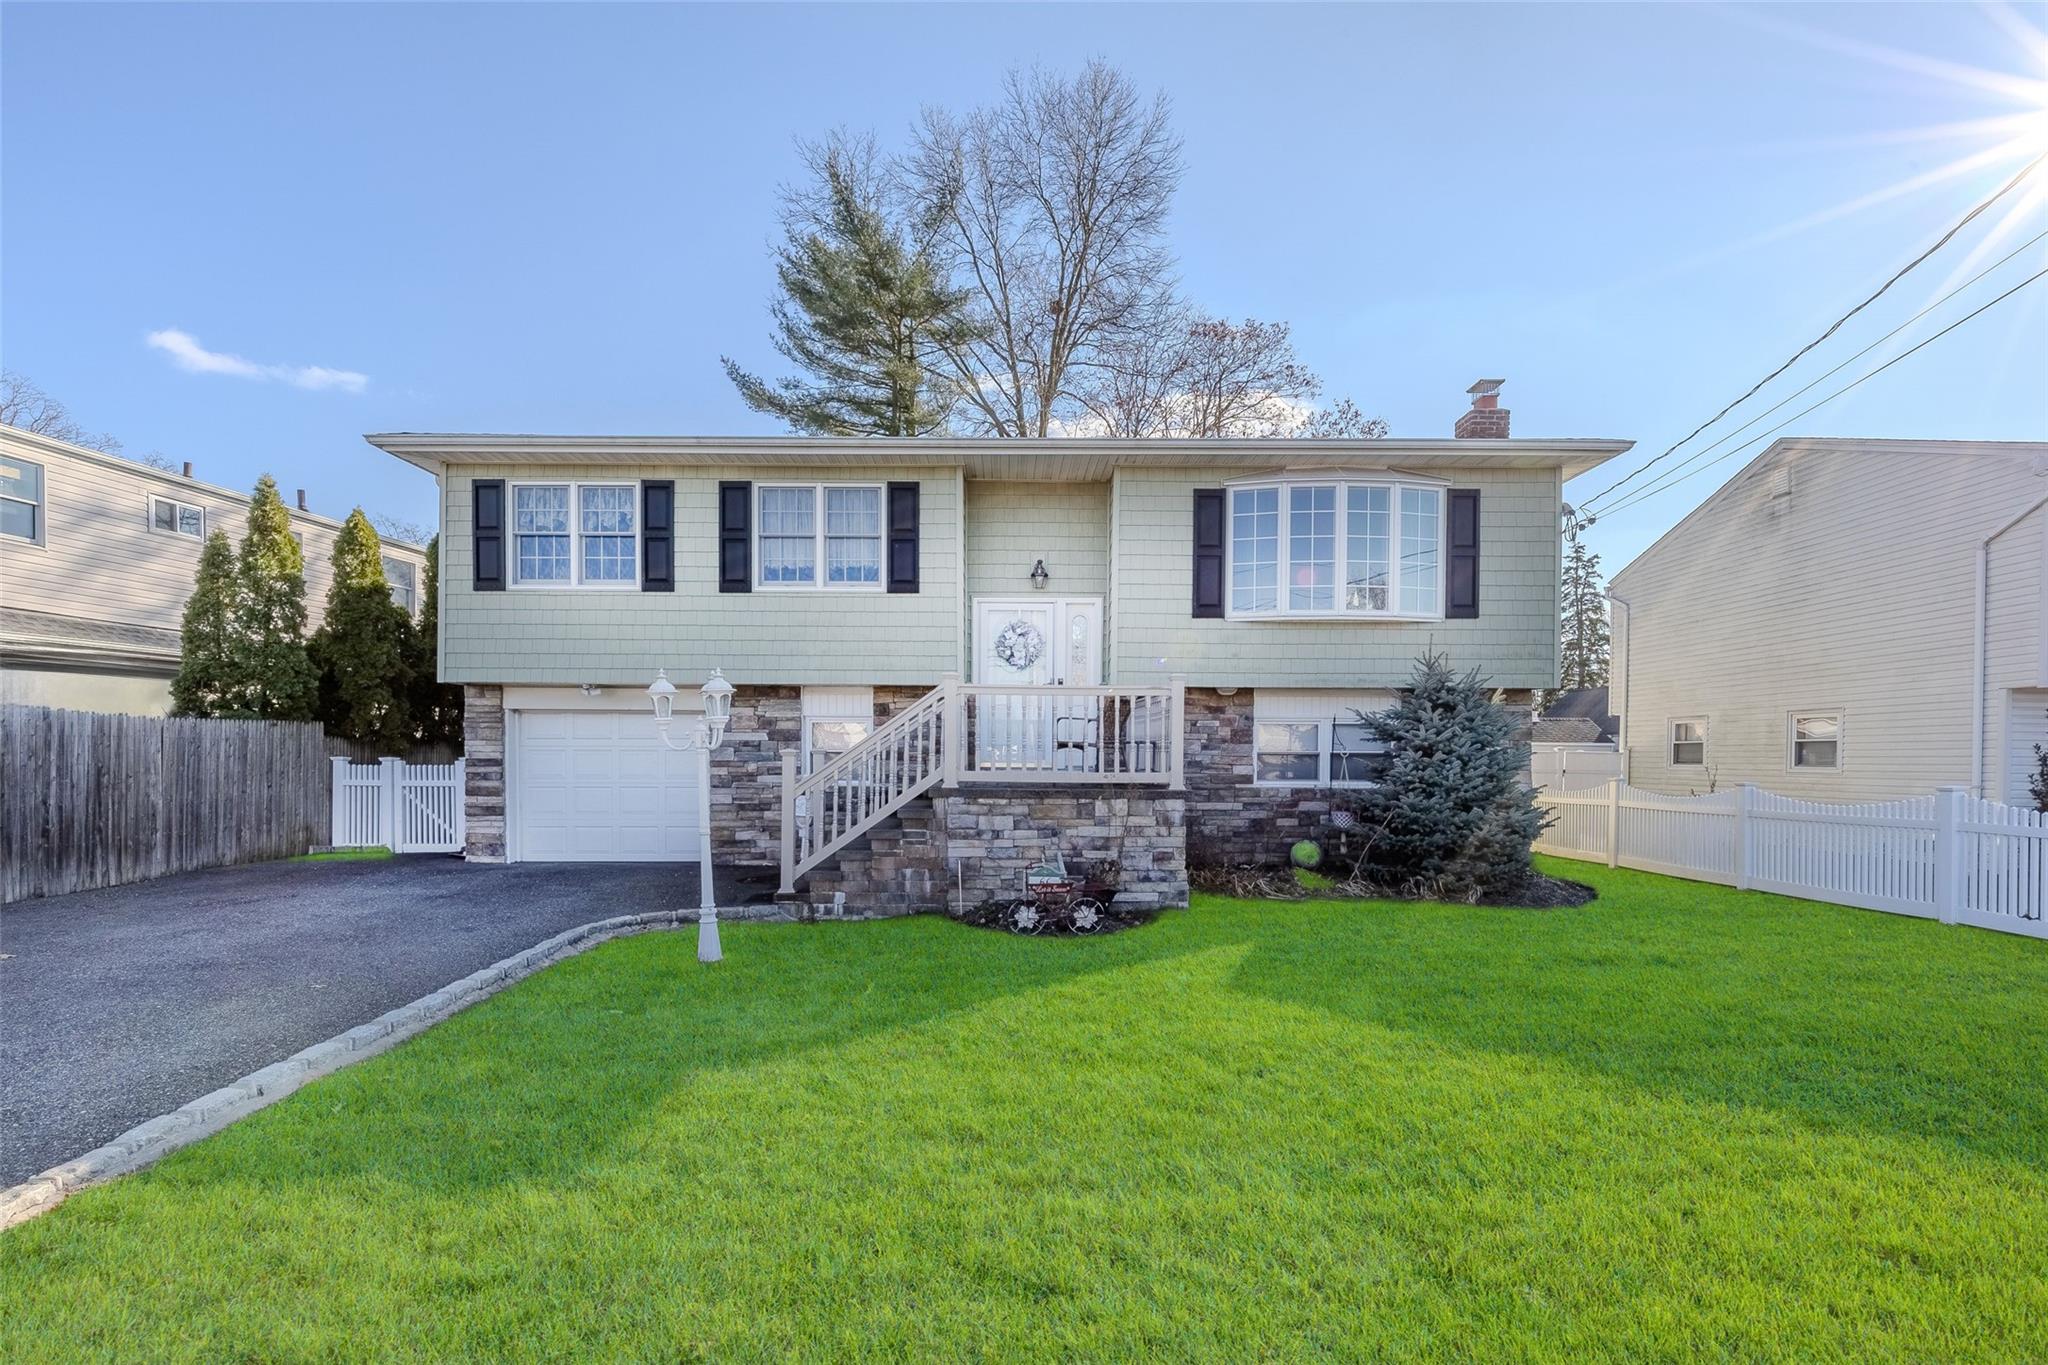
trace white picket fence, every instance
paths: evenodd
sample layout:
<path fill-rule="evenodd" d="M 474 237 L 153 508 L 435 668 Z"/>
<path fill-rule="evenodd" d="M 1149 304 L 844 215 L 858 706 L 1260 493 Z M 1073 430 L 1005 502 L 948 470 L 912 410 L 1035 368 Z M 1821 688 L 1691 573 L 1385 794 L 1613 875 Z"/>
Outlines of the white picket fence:
<path fill-rule="evenodd" d="M 401 853 L 462 851 L 465 837 L 464 760 L 435 765 L 413 764 L 389 756 L 374 764 L 357 764 L 344 757 L 332 758 L 332 846 L 339 848 L 383 846 Z"/>
<path fill-rule="evenodd" d="M 1975 797 L 1949 786 L 1932 796 L 1854 805 L 1802 801 L 1744 785 L 1723 793 L 1681 797 L 1635 789 L 1616 778 L 1599 791 L 1539 791 L 1537 801 L 1555 820 L 1536 845 L 1536 851 L 1693 879 L 2048 938 L 2048 815 Z"/>

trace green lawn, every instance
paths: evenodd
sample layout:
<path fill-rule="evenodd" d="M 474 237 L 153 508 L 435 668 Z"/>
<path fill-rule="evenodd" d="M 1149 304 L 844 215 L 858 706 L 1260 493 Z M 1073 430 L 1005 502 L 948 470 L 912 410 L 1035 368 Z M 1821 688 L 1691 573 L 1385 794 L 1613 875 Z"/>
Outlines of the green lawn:
<path fill-rule="evenodd" d="M 0 1357 L 919 1359 L 2039 1359 L 2048 1354 L 2048 943 L 1573 864 L 1551 865 L 1601 886 L 1594 905 L 1548 912 L 1383 904 L 1260 904 L 1212 900 L 1113 938 L 1022 941 L 929 918 L 861 925 L 726 926 L 724 966 L 699 969 L 689 933 L 621 940 L 551 970 L 372 1062 L 337 1075 L 206 1142 L 0 1237 Z"/>
<path fill-rule="evenodd" d="M 361 847 L 336 849 L 296 856 L 291 861 L 347 861 L 391 859 L 395 856 L 391 849 L 384 847 Z"/>

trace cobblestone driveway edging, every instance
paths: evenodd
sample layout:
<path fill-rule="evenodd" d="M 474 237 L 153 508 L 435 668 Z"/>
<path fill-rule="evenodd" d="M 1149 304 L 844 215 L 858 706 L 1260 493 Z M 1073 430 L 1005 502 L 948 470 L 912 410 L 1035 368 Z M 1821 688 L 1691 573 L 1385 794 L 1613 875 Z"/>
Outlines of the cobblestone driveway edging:
<path fill-rule="evenodd" d="M 312 1081 L 377 1054 L 550 965 L 618 937 L 695 925 L 700 913 L 693 909 L 611 917 L 564 931 L 429 994 L 263 1068 L 126 1131 L 100 1147 L 0 1192 L 0 1230 L 24 1222 L 53 1208 L 79 1190 L 143 1168 L 287 1096 Z M 752 905 L 717 911 L 722 921 L 791 919 L 795 906 Z"/>

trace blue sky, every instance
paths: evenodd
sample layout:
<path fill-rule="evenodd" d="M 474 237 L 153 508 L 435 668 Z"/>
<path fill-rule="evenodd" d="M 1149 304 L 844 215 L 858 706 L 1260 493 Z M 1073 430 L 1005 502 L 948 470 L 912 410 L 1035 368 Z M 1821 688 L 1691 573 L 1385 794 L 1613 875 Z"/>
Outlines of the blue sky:
<path fill-rule="evenodd" d="M 1402 435 L 1447 435 L 1473 378 L 1505 375 L 1516 435 L 1628 436 L 1642 460 L 1685 433 L 1810 338 L 2020 167 L 2008 153 L 1947 177 L 1939 168 L 2010 137 L 2006 129 L 1925 130 L 2042 109 L 2044 7 L 1197 7 L 114 6 L 6 4 L 0 23 L 4 169 L 0 169 L 0 356 L 136 452 L 157 449 L 235 487 L 268 470 L 331 513 L 350 505 L 430 521 L 432 481 L 361 443 L 378 429 L 758 434 L 775 428 L 740 405 L 717 366 L 722 352 L 773 372 L 765 311 L 776 186 L 794 173 L 791 139 L 843 124 L 899 140 L 922 102 L 963 108 L 991 97 L 1007 64 L 1106 58 L 1173 99 L 1188 166 L 1171 227 L 1187 293 L 1216 313 L 1291 321 L 1303 359 Z M 2048 280 L 1792 427 L 1803 435 L 2048 438 Z M 2006 224 L 1990 214 L 1767 396 L 1798 386 L 2048 226 L 2047 193 Z M 1613 572 L 1741 464 L 1743 455 L 1594 526 L 1589 538 Z M 2048 264 L 2040 243 L 1902 338 L 1911 341 Z M 1809 395 L 1810 402 L 1895 352 L 1882 349 Z M 1961 275 L 1950 274 L 1994 230 L 1999 243 Z M 1612 479 L 1601 471 L 1568 490 L 1581 498 Z"/>

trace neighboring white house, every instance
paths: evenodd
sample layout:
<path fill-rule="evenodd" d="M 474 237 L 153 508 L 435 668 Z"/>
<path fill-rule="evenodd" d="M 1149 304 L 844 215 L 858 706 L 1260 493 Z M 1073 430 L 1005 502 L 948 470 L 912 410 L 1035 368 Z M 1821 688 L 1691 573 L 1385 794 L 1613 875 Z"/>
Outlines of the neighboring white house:
<path fill-rule="evenodd" d="M 1683 794 L 1749 782 L 1789 795 L 1832 802 L 1907 797 L 1953 783 L 1994 799 L 2027 806 L 2034 744 L 2048 741 L 2048 572 L 2048 444 L 1791 438 L 1775 443 L 1612 579 L 1614 708 L 1621 719 L 1626 778 L 1639 788 Z"/>
<path fill-rule="evenodd" d="M 980 785 L 1051 778 L 1071 792 L 1142 776 L 1174 778 L 1168 838 L 1212 858 L 1266 854 L 1322 827 L 1332 788 L 1369 782 L 1376 748 L 1353 712 L 1383 707 L 1430 648 L 1523 696 L 1555 685 L 1562 482 L 1630 448 L 1627 441 L 1512 439 L 1490 388 L 1447 439 L 1373 441 L 586 437 L 390 434 L 368 439 L 442 481 L 441 678 L 466 686 L 470 858 L 482 860 L 695 858 L 693 759 L 658 748 L 644 689 L 665 668 L 687 701 L 714 666 L 735 685 L 732 725 L 715 764 L 710 837 L 722 863 L 774 868 L 788 848 L 782 752 L 809 781 L 831 760 L 872 764 L 829 785 L 805 810 L 885 810 L 902 792 L 870 787 L 929 760 L 935 729 L 896 734 L 956 678 L 957 763 Z M 1150 858 L 1178 853 L 1132 841 L 1123 865 Z M 1005 831 L 1030 809 L 988 817 Z"/>
<path fill-rule="evenodd" d="M 10 427 L 0 426 L 0 701 L 109 712 L 162 715 L 170 708 L 170 681 L 178 669 L 183 608 L 192 591 L 202 542 L 216 528 L 240 542 L 250 496 L 182 475 Z M 307 510 L 302 489 L 290 519 L 305 555 L 309 626 L 318 623 L 331 577 L 331 553 L 342 523 Z M 416 612 L 425 577 L 423 547 L 386 540 L 385 569 L 394 600 Z"/>

